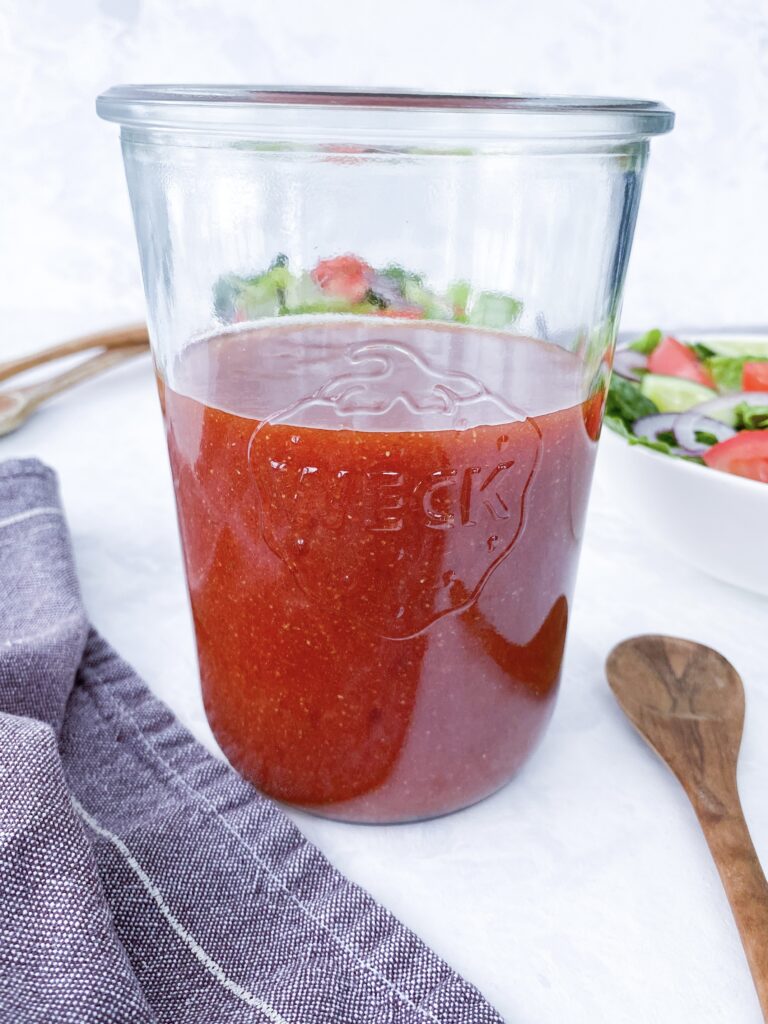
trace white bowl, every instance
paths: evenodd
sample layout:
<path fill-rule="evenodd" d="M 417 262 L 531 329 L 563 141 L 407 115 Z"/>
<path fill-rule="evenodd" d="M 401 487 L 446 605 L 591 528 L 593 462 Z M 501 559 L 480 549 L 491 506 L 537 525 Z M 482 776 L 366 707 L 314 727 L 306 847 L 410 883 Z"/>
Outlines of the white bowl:
<path fill-rule="evenodd" d="M 611 493 L 616 503 L 638 528 L 648 533 L 657 543 L 694 566 L 717 578 L 768 596 L 768 484 L 732 475 L 662 454 L 638 445 L 631 445 L 605 425 L 602 434 L 599 457 L 603 479 L 611 481 Z"/>

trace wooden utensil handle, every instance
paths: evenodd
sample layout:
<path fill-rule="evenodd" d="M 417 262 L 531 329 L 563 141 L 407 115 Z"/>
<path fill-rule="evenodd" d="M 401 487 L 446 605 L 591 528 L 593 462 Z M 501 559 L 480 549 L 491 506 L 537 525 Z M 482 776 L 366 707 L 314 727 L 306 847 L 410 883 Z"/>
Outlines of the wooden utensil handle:
<path fill-rule="evenodd" d="M 0 363 L 0 382 L 20 373 L 51 361 L 94 348 L 106 349 L 110 350 L 139 345 L 147 346 L 149 342 L 147 326 L 140 324 L 91 334 L 67 341 L 18 359 Z"/>
<path fill-rule="evenodd" d="M 49 398 L 94 376 L 101 373 L 110 367 L 145 352 L 146 348 L 142 343 L 106 351 L 84 361 L 64 372 L 39 383 L 25 388 L 17 389 L 16 393 L 24 396 L 26 409 L 31 411 Z"/>
<path fill-rule="evenodd" d="M 728 810 L 724 815 L 713 814 L 704 801 L 694 799 L 694 806 L 729 900 L 751 970 L 764 1018 L 768 1022 L 768 886 L 748 829 L 734 784 L 734 790 L 728 802 Z"/>

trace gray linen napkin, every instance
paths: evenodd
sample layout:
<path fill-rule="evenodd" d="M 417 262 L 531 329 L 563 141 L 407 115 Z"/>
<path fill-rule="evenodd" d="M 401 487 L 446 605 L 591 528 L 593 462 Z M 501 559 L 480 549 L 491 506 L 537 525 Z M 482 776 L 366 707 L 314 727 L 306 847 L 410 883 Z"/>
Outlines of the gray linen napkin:
<path fill-rule="evenodd" d="M 11 1024 L 120 1024 L 124 1022 L 313 1024 L 333 1022 L 471 1024 L 502 1021 L 484 999 L 369 896 L 334 870 L 279 809 L 198 745 L 132 671 L 89 626 L 80 599 L 54 473 L 33 459 L 0 464 L 0 1022 Z"/>

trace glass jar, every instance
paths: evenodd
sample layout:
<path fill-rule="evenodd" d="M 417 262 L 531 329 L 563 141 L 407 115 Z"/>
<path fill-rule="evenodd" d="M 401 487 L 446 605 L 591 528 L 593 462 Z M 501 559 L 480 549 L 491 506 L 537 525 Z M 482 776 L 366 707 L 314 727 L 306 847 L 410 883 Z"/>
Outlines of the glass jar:
<path fill-rule="evenodd" d="M 636 100 L 461 96 L 230 87 L 136 86 L 111 89 L 97 100 L 100 116 L 119 122 L 146 293 L 150 331 L 167 431 L 206 708 L 215 735 L 230 761 L 261 790 L 283 801 L 335 818 L 372 822 L 412 820 L 445 813 L 479 800 L 507 782 L 531 752 L 549 719 L 558 687 L 575 573 L 620 304 L 650 136 L 671 129 L 673 115 L 662 105 Z"/>

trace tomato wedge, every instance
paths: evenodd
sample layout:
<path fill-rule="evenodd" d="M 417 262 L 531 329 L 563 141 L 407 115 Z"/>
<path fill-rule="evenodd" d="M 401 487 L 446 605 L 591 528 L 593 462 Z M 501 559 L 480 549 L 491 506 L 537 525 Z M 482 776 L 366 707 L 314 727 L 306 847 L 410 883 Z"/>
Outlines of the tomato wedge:
<path fill-rule="evenodd" d="M 599 439 L 601 430 L 605 401 L 607 393 L 605 386 L 601 386 L 595 393 L 586 400 L 583 406 L 583 416 L 587 434 L 591 440 L 596 441 Z"/>
<path fill-rule="evenodd" d="M 316 266 L 311 275 L 313 279 L 327 294 L 354 304 L 363 301 L 369 289 L 374 273 L 373 268 L 364 261 L 353 255 L 349 254 L 322 260 Z"/>
<path fill-rule="evenodd" d="M 651 373 L 687 379 L 711 388 L 715 387 L 714 382 L 709 372 L 702 364 L 693 351 L 672 336 L 665 336 L 648 358 L 648 369 Z"/>
<path fill-rule="evenodd" d="M 758 430 L 754 431 L 741 431 L 737 435 L 710 448 L 702 457 L 707 466 L 726 472 L 758 481 L 768 483 L 768 430 Z"/>
<path fill-rule="evenodd" d="M 768 392 L 768 361 L 761 362 L 749 362 L 744 364 L 743 371 L 742 385 L 744 391 L 759 391 Z"/>

